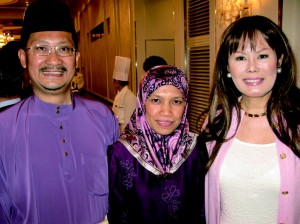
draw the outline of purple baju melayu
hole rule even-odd
[[[0,222],[24,223],[63,224],[87,224],[101,222],[107,212],[108,202],[108,188],[107,147],[116,141],[119,135],[118,123],[111,110],[98,102],[85,99],[77,95],[73,95],[73,105],[59,105],[49,104],[33,96],[8,109],[0,114]]]

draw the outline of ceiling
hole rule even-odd
[[[34,1],[35,0],[0,0],[0,35],[9,33],[10,35],[14,37],[14,39],[19,40],[22,26],[22,21],[24,12],[26,8],[30,3]],[[72,1],[73,2],[77,0],[75,0],[63,0],[70,6]]]
[[[0,0],[0,34],[5,34],[9,33],[12,36],[17,40],[20,39],[20,34],[22,26],[22,22],[23,14],[27,6],[32,0]]]

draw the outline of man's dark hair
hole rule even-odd
[[[163,57],[152,55],[154,56],[151,56],[145,59],[145,60],[143,64],[143,69],[145,72],[152,68],[152,67],[160,65],[168,65],[165,59],[161,58]]]
[[[120,86],[122,86],[123,87],[128,85],[129,83],[129,81],[127,81],[115,80],[119,82]]]
[[[7,44],[3,46],[0,52],[0,97],[7,97],[18,96],[20,95],[22,91],[23,73],[23,68],[19,60],[18,54],[18,50],[22,47],[19,41],[12,41],[7,43]]]

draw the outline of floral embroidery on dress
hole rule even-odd
[[[121,215],[121,222],[120,220],[121,223],[119,224],[128,224],[127,217],[128,211],[123,211]]]
[[[127,160],[125,161],[121,161],[121,172],[122,182],[126,189],[127,190],[131,188],[132,188],[132,177],[135,177],[136,175],[134,171],[133,165]]]
[[[168,206],[168,210],[171,216],[175,218],[176,218],[176,213],[179,209],[178,206],[180,203],[180,201],[178,201],[178,198],[180,194],[179,190],[177,189],[175,185],[171,185],[173,186],[169,186],[165,187],[164,192],[162,195],[162,198],[167,205]]]

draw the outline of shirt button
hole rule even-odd
[[[59,129],[62,130],[63,128],[62,124],[61,126],[60,124]]]
[[[64,139],[63,138],[62,143],[65,143],[67,141]]]
[[[284,153],[280,154],[280,158],[283,159],[287,158],[286,157],[286,155],[287,154]]]
[[[69,155],[69,152],[64,152],[64,155],[67,156]]]
[[[284,195],[286,195],[290,192],[286,191],[283,191],[282,194]]]

